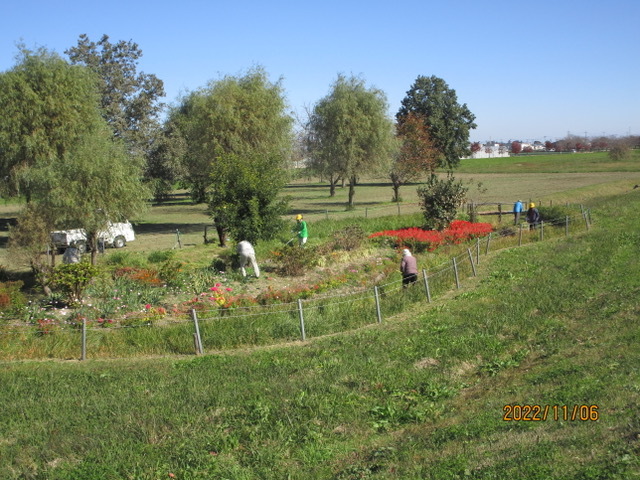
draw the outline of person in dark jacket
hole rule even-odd
[[[530,230],[535,229],[540,222],[540,214],[534,203],[530,203],[527,212],[526,217],[528,224],[529,222]]]
[[[400,266],[400,270],[402,274],[403,278],[402,283],[405,288],[409,285],[415,283],[417,280],[417,275],[418,271],[417,266],[417,261],[415,257],[411,255],[411,252],[407,249],[403,249],[403,255]]]

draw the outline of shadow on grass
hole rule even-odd
[[[135,224],[134,227],[135,232],[139,235],[152,234],[168,234],[175,233],[177,229],[181,234],[200,233],[204,232],[205,227],[209,227],[215,233],[212,223],[205,223],[141,223]]]

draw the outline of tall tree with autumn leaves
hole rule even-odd
[[[399,191],[401,186],[418,179],[428,173],[433,173],[437,165],[437,151],[429,134],[429,130],[423,117],[419,114],[409,112],[397,126],[396,135],[399,145],[389,175],[394,192],[392,201],[401,201]]]

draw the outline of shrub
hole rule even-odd
[[[147,261],[150,263],[161,263],[166,262],[173,259],[176,253],[175,250],[162,250],[160,251],[154,251],[150,253],[147,257]]]
[[[446,180],[441,180],[433,173],[424,185],[418,189],[419,202],[424,215],[426,227],[429,229],[442,230],[448,226],[455,218],[458,208],[462,205],[468,189],[462,185],[462,181],[456,181],[452,175],[449,175]]]
[[[316,248],[307,246],[302,248],[297,246],[286,246],[283,248],[273,252],[275,262],[277,266],[278,273],[285,276],[302,276],[307,269],[317,266],[319,262],[320,257]]]
[[[350,251],[358,249],[367,238],[363,229],[358,225],[351,225],[334,233],[333,237],[332,248],[334,250],[343,250]]]
[[[0,312],[8,314],[15,314],[17,313],[26,306],[26,298],[22,291],[23,283],[22,281],[9,281],[7,282],[0,282]]]
[[[541,219],[546,224],[554,224],[563,225],[565,224],[566,216],[570,217],[576,213],[570,209],[566,207],[560,206],[550,206],[546,207],[540,206],[538,209],[540,213]]]
[[[70,264],[62,264],[55,267],[52,276],[52,281],[53,285],[60,287],[68,294],[70,304],[81,302],[84,291],[91,281],[98,273],[98,267],[85,262]]]

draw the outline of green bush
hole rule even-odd
[[[444,180],[439,179],[436,175],[431,175],[424,186],[420,187],[417,192],[418,193],[420,205],[424,215],[426,229],[443,230],[455,219],[458,208],[462,205],[468,189],[464,187],[461,181],[456,181],[454,177],[450,175]]]
[[[150,253],[147,257],[147,261],[150,263],[161,263],[166,262],[173,259],[176,253],[175,250],[161,250],[159,251],[154,251]]]
[[[540,213],[541,219],[546,224],[553,224],[564,225],[566,220],[567,216],[571,217],[575,215],[576,211],[564,206],[545,206],[547,207],[540,206],[538,209]]]
[[[80,303],[85,290],[91,281],[98,273],[99,269],[95,266],[85,262],[80,263],[66,264],[62,264],[55,267],[52,274],[52,281],[53,285],[61,288],[68,295],[69,303]]]

